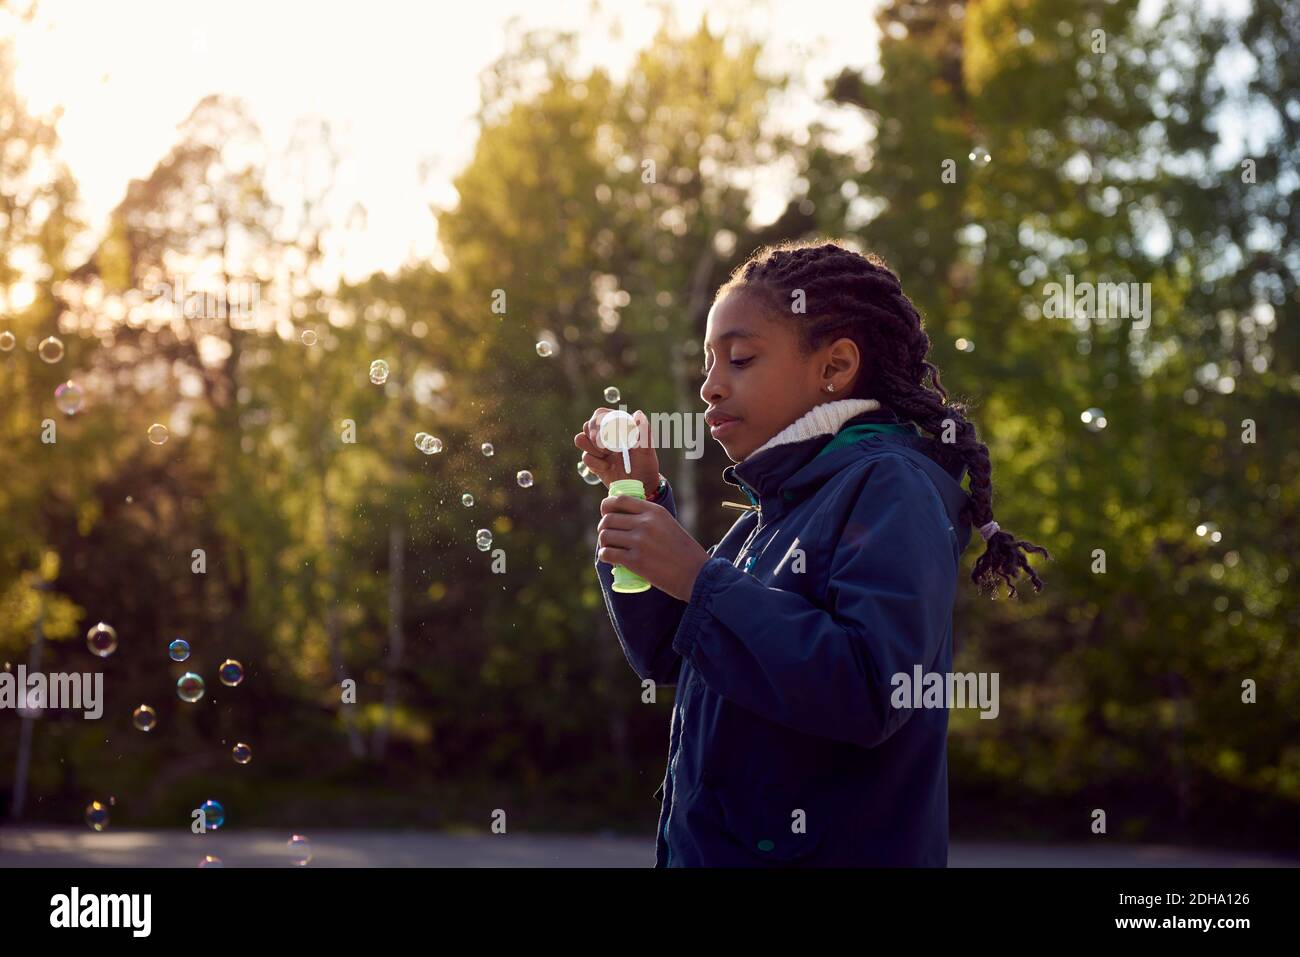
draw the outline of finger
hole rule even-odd
[[[584,452],[599,458],[606,458],[610,453],[597,447],[595,443],[584,433],[578,433],[574,438],[575,446]]]
[[[601,448],[597,440],[598,434],[599,424],[604,415],[612,410],[604,407],[598,407],[585,425],[584,429],[588,437],[597,448]]]
[[[634,414],[633,417],[638,429],[638,440],[633,448],[636,450],[648,450],[653,448],[652,438],[649,420],[643,411],[638,409]]]
[[[587,466],[589,470],[602,477],[608,474],[613,469],[613,464],[609,458],[602,456],[595,456],[589,453],[584,453],[582,457],[583,463]]]
[[[616,495],[603,498],[600,508],[603,515],[615,512],[634,514],[643,514],[662,507],[635,497],[623,495]]]
[[[626,565],[628,561],[634,560],[634,555],[626,549],[615,548],[611,547],[598,548],[597,556],[598,560],[614,565]]]
[[[621,529],[606,529],[598,533],[598,547],[611,547],[630,552],[636,543],[636,534],[630,531]]]
[[[639,517],[630,513],[618,512],[611,512],[603,515],[597,526],[598,534],[606,529],[623,530],[631,530],[639,525]]]

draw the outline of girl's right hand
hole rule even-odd
[[[633,414],[640,433],[638,443],[627,452],[631,467],[630,473],[624,470],[622,453],[613,452],[601,446],[598,439],[599,422],[611,409],[601,407],[596,409],[581,431],[573,437],[575,446],[583,452],[582,461],[600,480],[608,488],[613,481],[628,478],[640,480],[644,486],[647,497],[652,496],[658,487],[660,474],[658,457],[653,447],[648,419],[640,409]]]

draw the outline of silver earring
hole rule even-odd
[[[829,392],[833,392],[835,387],[833,383],[826,385],[826,391]]]

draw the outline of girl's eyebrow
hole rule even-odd
[[[754,331],[739,329],[741,330],[730,330],[718,336],[716,340],[716,344],[720,344],[724,341],[731,339],[760,339],[763,337]],[[705,349],[709,348],[709,344],[706,340]]]

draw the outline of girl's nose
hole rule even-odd
[[[718,378],[717,366],[722,363],[715,363],[714,368],[706,378],[700,389],[700,395],[703,401],[709,404],[715,404],[726,396],[726,392]]]

